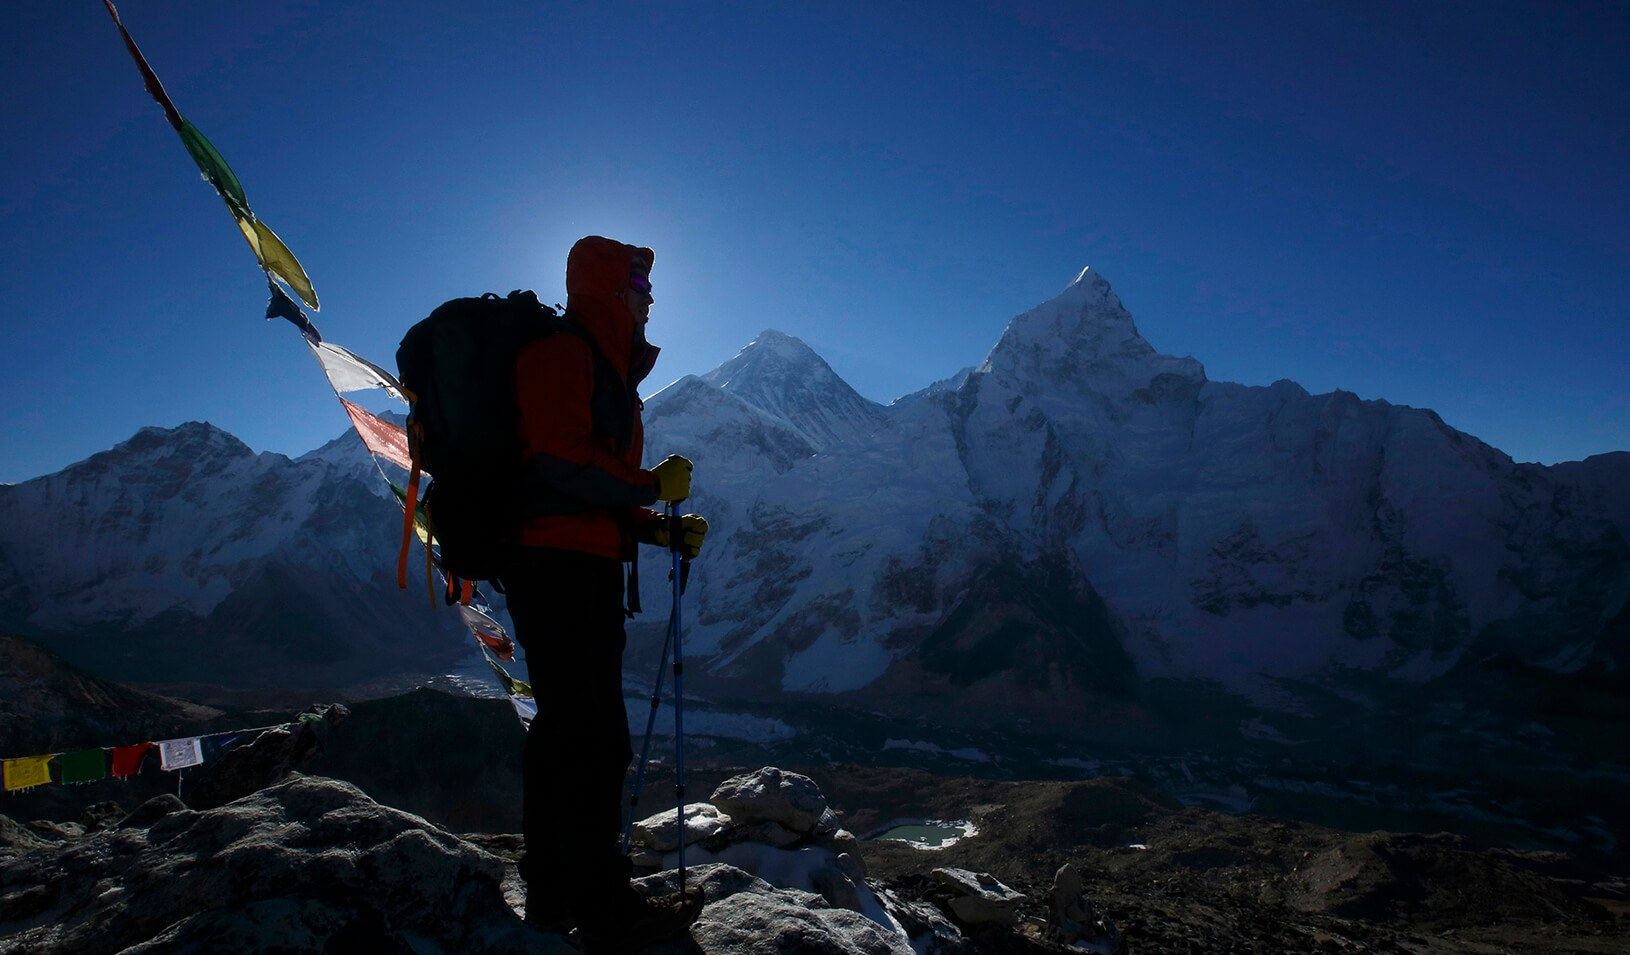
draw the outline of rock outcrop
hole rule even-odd
[[[348,783],[298,775],[252,795],[206,811],[190,810],[172,795],[151,799],[116,827],[56,844],[18,841],[0,857],[0,952],[89,955],[101,952],[203,950],[257,952],[300,950],[493,953],[568,951],[563,942],[528,931],[507,906],[500,889],[505,867],[500,859],[416,817],[378,804]]]

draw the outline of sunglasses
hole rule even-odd
[[[629,277],[629,284],[631,288],[646,295],[650,295],[652,291],[652,286],[648,276],[637,272],[632,272]]]

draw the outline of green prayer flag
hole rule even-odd
[[[488,658],[487,662],[509,695],[524,697],[529,699],[535,697],[531,685],[526,681],[513,678],[502,666]]]
[[[252,219],[244,190],[235,174],[219,152],[201,132],[189,121],[183,120],[178,131],[184,145],[206,180],[210,182],[237,217]]]
[[[428,523],[428,516],[424,501],[419,499],[415,507],[414,524],[416,534],[421,541],[427,544],[429,540]],[[406,491],[393,482],[388,482],[392,491],[402,505],[406,507]]]
[[[107,753],[102,747],[69,752],[59,756],[56,762],[60,772],[60,782],[65,784],[93,782],[107,777]]]
[[[487,661],[507,693],[511,695],[515,694],[514,685],[515,681],[502,667],[490,659]]]

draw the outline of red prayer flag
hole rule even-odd
[[[182,129],[183,121],[178,111],[168,96],[158,78],[142,54],[120,18],[118,13],[111,0],[104,0],[105,6],[120,32],[129,53],[134,60],[143,78],[144,84],[148,92],[161,107],[171,125],[178,131]]]
[[[339,398],[355,429],[370,452],[405,469],[411,469],[412,465],[405,430],[361,408],[345,399]]]
[[[499,637],[477,630],[472,630],[474,636],[483,644],[493,651],[498,658],[507,662],[514,662],[514,644],[507,636]]]
[[[113,748],[111,775],[117,778],[131,778],[138,774],[147,753],[154,745],[151,741],[136,744]]]

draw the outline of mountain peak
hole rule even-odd
[[[1109,283],[1098,270],[1094,270],[1090,265],[1084,267],[1066,287],[1048,303],[1080,308],[1094,308],[1125,313],[1124,307]]]
[[[801,339],[775,329],[765,329],[757,335],[744,351],[748,349],[761,349],[774,352],[783,356],[810,359],[825,364],[813,348]]]
[[[982,367],[992,370],[1008,370],[1030,379],[1076,380],[1096,388],[1121,390],[1123,386],[1138,387],[1158,374],[1172,373],[1203,381],[1203,367],[1192,358],[1174,358],[1160,354],[1139,332],[1132,317],[1106,279],[1088,265],[1058,295],[1013,319]]]
[[[232,456],[253,455],[253,451],[237,437],[207,421],[188,421],[172,428],[153,426],[144,427],[112,450],[133,453],[142,453],[162,449],[192,453],[220,453]]]
[[[787,423],[818,449],[872,430],[882,419],[881,406],[857,394],[805,341],[773,329],[767,329],[729,360],[699,379]]]

